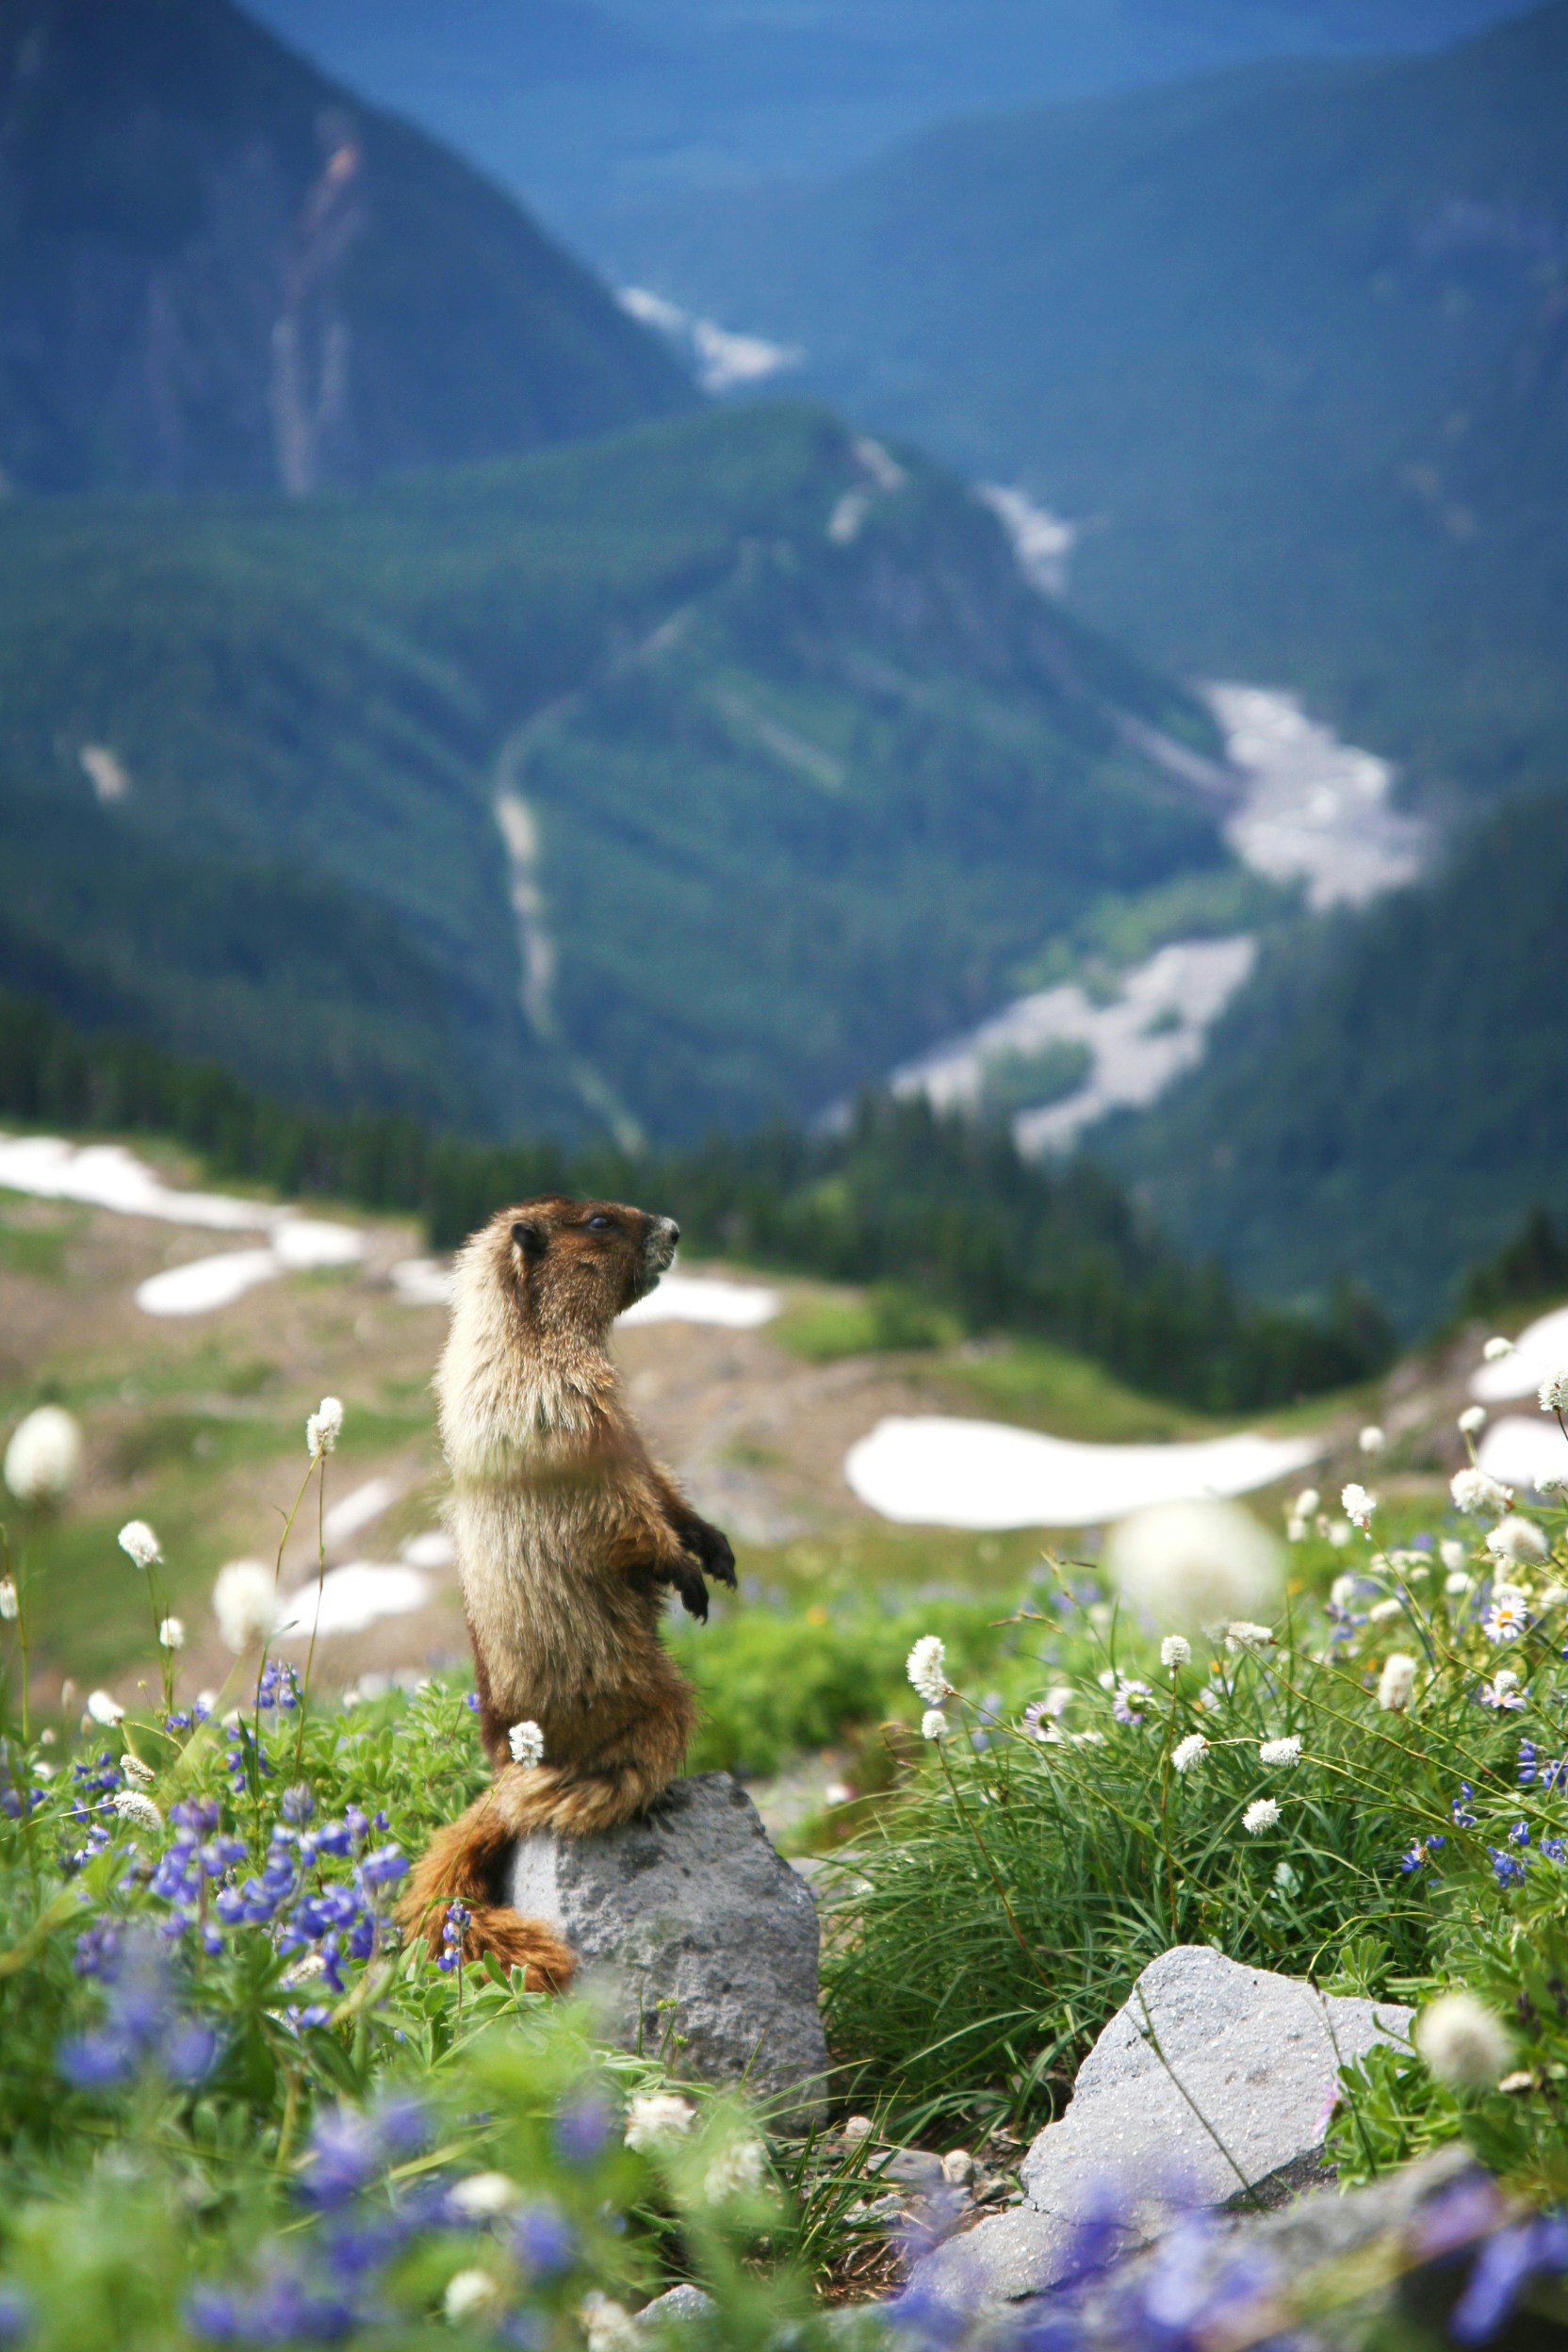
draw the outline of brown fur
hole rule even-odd
[[[471,1912],[467,1949],[525,1968],[530,1985],[564,1989],[576,1962],[550,1929],[494,1902],[496,1876],[514,1839],[542,1828],[586,1836],[640,1814],[678,1774],[695,1722],[694,1698],[658,1639],[664,1587],[675,1587],[690,1613],[707,1616],[705,1575],[734,1585],[733,1555],[725,1537],[697,1515],[648,1454],[626,1409],[607,1344],[613,1317],[655,1286],[679,1237],[672,1222],[625,1205],[549,1197],[503,1211],[469,1240],[459,1259],[451,1328],[436,1378],[443,1440],[453,1480],[452,1522],[476,1664],[481,1732],[495,1774],[491,1788],[433,1840],[414,1872],[399,1918],[438,1952],[448,1903],[460,1899]],[[532,1769],[512,1761],[509,1729],[530,1720],[542,1728],[545,1762]]]

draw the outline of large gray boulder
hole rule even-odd
[[[572,1838],[543,1832],[518,1843],[508,1897],[521,1912],[553,1924],[580,1957],[582,1988],[599,2003],[603,2033],[621,2046],[665,2052],[674,2071],[746,2087],[767,2099],[783,2119],[803,2125],[822,2115],[827,2059],[818,2003],[819,1921],[809,1887],[774,1850],[755,1807],[732,1775],[712,1772],[675,1782],[646,1817],[597,1837]]]
[[[1021,2169],[1026,2201],[939,2247],[917,2267],[916,2277],[932,2291],[966,2301],[1007,2301],[1047,2291],[1072,2271],[1086,2227],[1102,2230],[1103,2253],[1125,2253],[1152,2241],[1183,2208],[1272,2205],[1321,2175],[1321,2154],[1341,2066],[1362,2057],[1380,2039],[1407,2039],[1412,2012],[1392,2004],[1324,1995],[1303,1982],[1236,1964],[1208,1947],[1176,1947],[1149,1966],[1082,2066],[1067,2110],[1035,2138]]]

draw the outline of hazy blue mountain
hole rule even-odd
[[[797,0],[786,8],[774,0],[253,0],[255,12],[353,85],[438,133],[536,204],[608,266],[626,267],[642,248],[637,220],[648,202],[673,190],[750,185],[768,175],[831,172],[869,157],[894,139],[957,113],[1149,83],[1260,57],[1429,47],[1509,13],[1512,0]]]
[[[1532,1201],[1568,1211],[1568,1115],[1556,975],[1568,879],[1568,793],[1515,796],[1461,841],[1444,873],[1370,911],[1275,946],[1256,982],[1216,1031],[1207,1065],[1146,1119],[1127,1125],[1114,1142],[1112,1158],[1188,1248],[1219,1253],[1240,1278],[1277,1297],[1327,1292],[1341,1274],[1359,1276],[1412,1332],[1455,1303],[1457,1277],[1512,1234]]]
[[[607,430],[690,404],[693,390],[669,355],[499,190],[419,132],[358,103],[221,0],[0,0],[0,466],[14,484],[58,490],[105,486],[308,486],[412,465],[470,460]]]
[[[1018,480],[1084,527],[1071,581],[1082,608],[1182,667],[1286,679],[1426,772],[1489,785],[1552,778],[1568,752],[1568,699],[1553,536],[1527,526],[1542,500],[1542,450],[1560,426],[1537,396],[1568,278],[1568,7],[1560,0],[1440,57],[1258,67],[1173,87],[950,125],[836,183],[673,206],[642,257],[649,285],[808,350],[811,380],[880,425],[919,435],[970,470]]]
[[[939,468],[861,442],[820,409],[721,408],[518,461],[304,499],[15,500],[0,508],[0,838],[38,846],[0,861],[0,980],[39,982],[79,1017],[120,1020],[302,1096],[394,1101],[490,1133],[615,1124],[670,1137],[819,1107],[993,1005],[1019,969],[1102,890],[1129,892],[1223,862],[1213,810],[1133,745],[1123,713],[1208,743],[1208,721],[1188,698],[1024,586],[996,518]]]

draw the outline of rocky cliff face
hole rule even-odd
[[[115,487],[308,488],[370,478],[389,467],[475,459],[584,435],[679,408],[695,397],[666,351],[500,193],[419,134],[352,101],[220,0],[0,0],[0,464],[13,484],[50,490]]]

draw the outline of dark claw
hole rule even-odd
[[[699,1518],[694,1518],[686,1538],[687,1545],[700,1561],[706,1575],[732,1590],[736,1588],[735,1558],[731,1544],[721,1529]]]
[[[706,1622],[709,1610],[709,1595],[701,1574],[694,1570],[678,1574],[674,1580],[685,1611],[698,1621]]]

